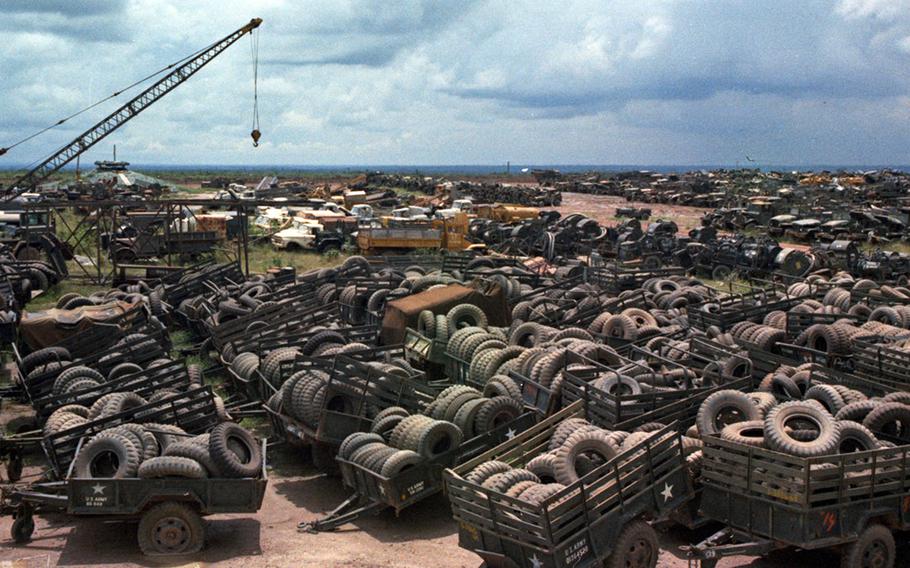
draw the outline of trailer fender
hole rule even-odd
[[[140,511],[145,512],[153,506],[165,502],[171,501],[185,503],[191,505],[193,509],[201,514],[205,514],[204,507],[204,503],[195,492],[183,490],[157,490],[146,495],[140,503],[138,507]]]
[[[880,507],[864,510],[851,515],[849,509],[841,511],[828,511],[819,513],[821,526],[819,533],[823,535],[840,536],[854,540],[869,526],[873,524],[881,524],[893,529],[901,527],[903,519],[910,519],[910,496],[900,497],[900,510],[896,511],[893,507]]]

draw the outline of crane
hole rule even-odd
[[[187,80],[204,66],[245,35],[259,27],[262,22],[261,18],[253,18],[250,22],[200,51],[168,74],[61,148],[48,158],[17,179],[3,191],[3,200],[9,200],[35,186],[68,163],[73,160]],[[252,134],[254,144],[258,144],[260,134],[255,119]],[[8,149],[0,149],[0,155],[4,154]]]

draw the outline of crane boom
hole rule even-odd
[[[17,195],[36,185],[84,152],[184,82],[227,48],[248,33],[259,27],[262,20],[255,17],[247,24],[210,46],[202,52],[180,66],[99,122],[78,136],[47,159],[13,182],[5,191],[7,198]]]

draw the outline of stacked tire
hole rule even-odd
[[[104,430],[83,445],[73,464],[73,476],[83,479],[116,479],[137,477],[143,479],[180,478],[195,479],[260,477],[262,467],[262,455],[260,443],[247,431],[238,425],[226,422],[218,425],[205,435],[189,436],[177,426],[162,424],[125,424]]]

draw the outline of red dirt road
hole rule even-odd
[[[711,209],[667,204],[657,204],[627,201],[623,198],[618,196],[595,195],[572,193],[563,193],[563,200],[561,206],[555,208],[564,216],[571,213],[580,213],[593,218],[603,225],[612,226],[620,222],[615,216],[616,209],[622,207],[649,208],[653,212],[649,221],[660,219],[676,221],[682,235],[699,226],[701,217]],[[642,224],[647,225],[648,221]]]

